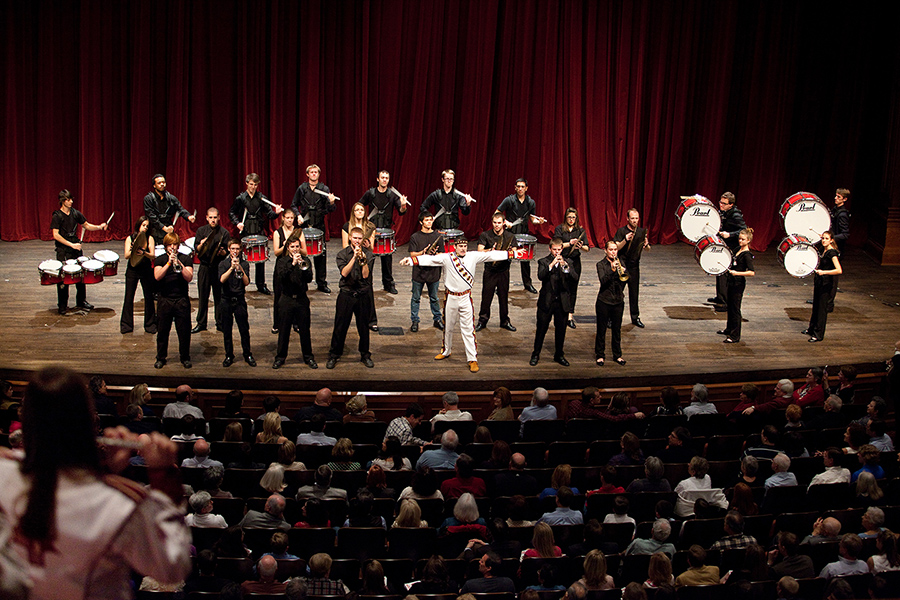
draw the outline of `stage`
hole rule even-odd
[[[702,271],[693,258],[693,247],[685,243],[653,248],[643,256],[641,267],[641,317],[647,328],[631,326],[626,310],[622,343],[626,366],[615,365],[607,348],[607,366],[594,366],[594,304],[597,292],[596,262],[603,254],[595,248],[585,258],[576,311],[577,328],[568,330],[566,344],[567,369],[553,362],[553,331],[549,331],[539,365],[530,367],[537,296],[523,290],[519,265],[511,265],[510,314],[516,333],[500,329],[495,298],[488,329],[477,333],[479,374],[469,373],[461,338],[455,331],[453,357],[437,363],[432,357],[441,350],[441,332],[433,328],[426,295],[420,308],[421,330],[409,333],[410,269],[399,265],[407,247],[398,248],[393,260],[398,296],[380,290],[381,268],[377,260],[374,277],[379,333],[371,333],[372,370],[359,363],[355,324],[348,334],[345,354],[334,370],[325,370],[338,288],[338,274],[334,260],[340,241],[328,242],[328,280],[332,295],[310,290],[313,348],[320,368],[314,371],[301,362],[299,337],[294,333],[287,362],[279,371],[271,369],[277,337],[271,333],[273,297],[259,294],[252,283],[247,294],[253,352],[259,366],[253,369],[241,359],[238,333],[235,326],[236,363],[225,369],[222,335],[213,329],[192,336],[192,369],[186,370],[179,364],[175,331],[171,333],[168,366],[154,370],[156,336],[142,332],[143,299],[139,290],[135,307],[135,333],[119,334],[119,319],[124,293],[125,260],[120,261],[118,275],[87,287],[87,300],[96,307],[91,312],[74,311],[75,289],[70,289],[69,314],[60,317],[56,309],[56,287],[39,285],[38,263],[54,257],[52,242],[0,243],[3,301],[0,305],[0,321],[6,348],[0,359],[0,377],[22,380],[33,370],[60,362],[89,374],[103,374],[111,385],[130,385],[141,381],[165,388],[187,382],[196,387],[216,389],[311,390],[324,386],[347,391],[487,390],[502,384],[520,391],[540,385],[552,389],[577,389],[589,384],[604,387],[633,387],[778,378],[784,374],[801,378],[809,366],[859,364],[872,373],[890,356],[900,334],[900,267],[879,267],[860,250],[851,248],[841,259],[844,270],[834,312],[829,315],[825,341],[812,345],[802,333],[810,317],[813,278],[794,279],[777,263],[774,245],[764,253],[754,252],[757,277],[748,279],[743,305],[743,331],[741,343],[725,345],[715,331],[724,327],[725,313],[717,313],[705,300],[714,295],[715,280]],[[85,255],[108,248],[122,255],[122,242],[86,245]],[[477,314],[481,298],[481,267],[473,295]],[[197,308],[197,283],[191,283],[192,312]],[[266,272],[270,288],[274,262],[268,262]],[[532,271],[536,287],[540,286],[533,261]],[[547,248],[543,244],[535,254],[543,257]]]

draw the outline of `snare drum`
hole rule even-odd
[[[536,237],[528,234],[516,234],[514,237],[516,248],[525,249],[526,252],[518,253],[514,256],[514,260],[528,261],[533,260],[535,248],[537,240]]]
[[[98,260],[93,259],[85,261],[82,265],[83,271],[83,280],[85,284],[92,284],[102,282],[104,278],[104,273],[105,267],[104,263]]]
[[[268,240],[265,236],[259,235],[253,235],[242,238],[242,250],[245,258],[248,262],[253,263],[263,262],[268,260],[269,255]]]
[[[732,253],[723,240],[717,236],[705,236],[698,241],[695,246],[695,258],[697,262],[706,273],[712,275],[720,275],[730,269],[733,261]]]
[[[689,240],[695,243],[705,237],[717,236],[721,225],[721,218],[718,210],[709,199],[698,194],[683,200],[676,211],[676,215],[682,234]]]
[[[104,276],[113,276],[117,275],[119,259],[119,255],[113,251],[107,250],[102,250],[95,253],[93,257],[104,264]]]
[[[389,255],[394,253],[396,249],[395,240],[395,234],[394,230],[386,228],[376,228],[374,238],[373,253],[376,255]]]
[[[819,255],[813,244],[808,238],[798,235],[788,235],[779,245],[777,251],[777,258],[789,274],[795,277],[802,278],[814,273],[819,264]]]
[[[200,260],[199,255],[196,251],[195,242],[196,244],[196,237],[192,237],[185,240],[184,244],[190,248],[193,259],[193,264],[200,264]]]
[[[39,264],[39,270],[41,281],[41,285],[50,285],[62,283],[63,279],[61,272],[63,263],[57,260],[45,260]]]
[[[823,232],[830,230],[831,224],[831,215],[825,204],[814,194],[806,192],[797,192],[784,201],[780,210],[785,230],[788,235],[802,236],[813,242],[818,242]]]
[[[82,266],[75,260],[76,264],[67,264],[62,267],[62,277],[63,275],[62,283],[66,285],[80,283],[83,281],[84,273]]]
[[[308,256],[318,256],[322,254],[324,249],[324,231],[310,227],[303,229],[303,231],[306,243],[307,253]]]
[[[464,237],[463,231],[456,229],[447,229],[438,231],[443,235],[444,241],[444,251],[448,253],[456,251],[455,250],[456,241]]]

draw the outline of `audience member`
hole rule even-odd
[[[460,589],[457,583],[451,580],[447,566],[443,558],[438,555],[432,555],[426,562],[425,566],[422,573],[422,578],[414,583],[408,590],[410,594],[456,594]]]
[[[217,528],[224,529],[228,527],[224,518],[220,515],[212,514],[213,506],[212,496],[206,491],[199,491],[190,496],[188,504],[193,512],[185,516],[185,524],[190,527],[207,528]]]
[[[321,414],[316,414],[310,418],[310,424],[311,432],[299,434],[296,443],[297,446],[309,445],[324,446],[333,446],[338,442],[336,438],[329,436],[324,433],[326,422],[325,416]]]
[[[416,528],[423,528],[428,527],[428,523],[421,519],[421,509],[417,501],[412,498],[407,498],[400,501],[400,505],[397,516],[393,522],[392,527]]]
[[[797,579],[802,579],[815,577],[812,558],[804,554],[799,554],[798,536],[791,532],[781,532],[777,536],[778,540],[776,548],[768,552],[767,561],[770,568],[771,578],[776,580],[786,576],[790,576]],[[780,562],[775,561],[781,556]]]
[[[752,489],[745,483],[739,483],[732,489],[732,499],[728,509],[738,512],[744,517],[757,515],[759,512],[759,508],[755,500]]]
[[[863,471],[858,477],[855,487],[855,491],[856,495],[852,503],[853,507],[860,507],[874,505],[882,505],[885,501],[885,495],[883,491],[872,473]]]
[[[881,452],[894,452],[894,444],[887,432],[887,426],[885,421],[881,419],[873,419],[866,425],[867,429],[867,433],[870,437],[869,443]]]
[[[855,482],[862,472],[869,472],[877,479],[883,479],[885,476],[884,469],[878,464],[880,460],[880,452],[873,446],[869,444],[865,444],[859,447],[857,454],[859,462],[863,466],[851,475],[851,483]]]
[[[284,467],[285,471],[302,471],[307,469],[304,463],[296,460],[296,445],[291,440],[285,440],[279,448],[278,455],[278,462]]]
[[[285,471],[284,466],[279,463],[272,463],[267,469],[263,475],[259,483],[260,487],[268,493],[282,493],[287,486],[284,481],[284,475]]]
[[[420,456],[416,464],[416,468],[429,467],[433,469],[453,469],[459,456],[456,449],[459,444],[459,437],[453,429],[449,429],[442,434],[440,448],[433,450],[424,451]]]
[[[251,419],[250,415],[242,411],[242,406],[244,394],[241,390],[232,390],[227,393],[224,399],[224,406],[219,412],[217,418],[234,419]]]
[[[501,567],[501,558],[494,552],[488,550],[480,559],[478,563],[478,569],[481,577],[468,580],[460,590],[460,594],[473,593],[485,593],[504,592],[514,594],[516,590],[514,582],[508,577],[497,576],[493,574]]]
[[[362,469],[361,463],[351,460],[355,453],[352,442],[349,438],[344,437],[337,440],[332,449],[332,460],[326,465],[334,471],[357,471]]]
[[[487,418],[487,420],[515,420],[514,414],[511,405],[512,399],[511,394],[509,389],[501,386],[494,391],[492,399],[492,404],[493,410]]]
[[[699,498],[705,499],[709,504],[723,508],[727,508],[727,502],[720,488],[712,488],[711,479],[708,474],[709,464],[705,458],[696,456],[690,460],[688,470],[690,477],[679,482],[675,489],[678,496],[675,508],[676,516],[686,517],[694,513],[694,503]]]
[[[673,544],[668,542],[671,532],[671,524],[665,519],[658,519],[653,522],[651,530],[651,538],[647,539],[641,538],[634,539],[625,551],[625,555],[629,555],[634,554],[638,555],[653,554],[659,552],[664,553],[670,559],[674,556],[675,548]],[[669,575],[671,575],[671,565],[669,565]]]
[[[296,497],[299,500],[305,498],[332,499],[332,498],[343,499],[347,499],[347,492],[343,489],[332,487],[331,482],[333,472],[331,468],[326,465],[321,465],[316,469],[314,484],[300,487]]]
[[[692,389],[690,403],[683,411],[689,421],[694,415],[701,414],[716,414],[717,410],[716,406],[708,401],[708,389],[703,385],[697,382]]]
[[[622,452],[610,458],[608,463],[615,466],[624,465],[639,465],[644,463],[644,456],[640,446],[640,438],[632,432],[626,432],[622,437],[620,441]]]
[[[413,474],[411,485],[403,489],[399,496],[400,501],[406,498],[421,499],[431,499],[435,498],[443,500],[444,499],[439,487],[437,476],[433,469],[427,466],[421,468],[416,470]]]
[[[172,436],[170,440],[177,442],[189,442],[197,440],[203,440],[204,438],[196,433],[197,428],[196,419],[192,414],[185,414],[180,419],[179,427],[180,432]]]
[[[440,535],[463,533],[482,539],[489,538],[485,520],[480,516],[478,506],[473,495],[467,492],[459,497],[453,508],[453,515],[445,519],[438,529]]]
[[[661,406],[657,407],[653,414],[661,416],[679,416],[685,414],[680,404],[680,399],[678,391],[673,387],[667,386],[660,389],[660,400]]]
[[[807,371],[805,384],[799,389],[794,391],[792,396],[793,402],[797,404],[802,408],[809,406],[823,406],[826,397],[825,380],[826,374],[822,368],[814,367]]]
[[[690,547],[688,551],[687,558],[688,570],[682,573],[675,578],[675,587],[703,585],[715,585],[719,583],[719,567],[706,564],[707,554],[705,550],[700,546],[695,544]]]
[[[248,510],[239,524],[242,529],[253,528],[275,528],[284,530],[288,530],[292,527],[284,520],[283,516],[286,503],[284,498],[279,494],[272,494],[265,503],[264,512],[260,512],[255,510]]]
[[[271,556],[277,560],[298,560],[299,557],[288,552],[289,546],[289,539],[287,534],[282,531],[277,531],[272,534],[270,542],[270,552],[263,554],[263,556]]]
[[[534,477],[524,472],[526,465],[526,461],[524,455],[520,453],[516,453],[512,455],[508,464],[508,471],[499,473],[495,475],[492,483],[495,494],[499,494],[512,496],[517,495],[530,496],[537,495],[539,490],[538,483]]]
[[[842,536],[839,546],[839,557],[838,561],[827,564],[819,574],[820,578],[830,579],[834,577],[841,577],[856,574],[861,574],[869,572],[868,566],[866,562],[858,559],[859,554],[863,551],[863,543],[859,536],[853,533],[847,533]]]
[[[762,430],[760,436],[760,445],[745,449],[745,455],[755,457],[759,460],[766,460],[771,461],[775,456],[781,452],[781,433],[774,425],[768,424]]]
[[[378,455],[370,464],[379,466],[385,470],[412,470],[412,464],[409,458],[404,457],[402,446],[399,439],[395,436],[390,436],[383,440],[381,450]]]
[[[304,580],[307,588],[307,595],[346,595],[350,591],[341,580],[334,580],[330,578],[331,569],[333,562],[331,557],[325,553],[316,553],[310,557],[308,564],[309,576]]]
[[[633,480],[628,486],[625,491],[629,493],[650,492],[672,492],[671,486],[668,480],[664,478],[664,465],[661,459],[652,455],[644,461],[645,471],[646,478]]]
[[[588,590],[608,590],[614,588],[615,584],[611,575],[607,573],[607,563],[605,555],[599,550],[592,550],[584,557],[583,568],[583,577],[577,581]]]
[[[396,499],[397,494],[395,489],[387,487],[385,471],[381,466],[373,464],[368,470],[366,480],[366,487],[360,489],[366,489],[372,493],[375,498],[387,498]]]
[[[256,443],[261,444],[281,444],[288,440],[282,434],[282,421],[277,413],[268,413],[264,416],[263,423],[263,429],[256,435]]]
[[[340,411],[332,406],[332,393],[330,389],[326,388],[321,388],[316,394],[313,404],[299,409],[293,418],[297,421],[310,421],[316,415],[322,415],[326,421],[343,421],[343,416]]]
[[[396,437],[402,445],[425,445],[427,442],[413,435],[413,429],[419,425],[424,418],[424,412],[418,403],[412,403],[407,406],[404,416],[397,417],[390,422],[386,430],[385,440],[392,436]]]
[[[867,559],[867,563],[871,572],[876,574],[887,571],[900,571],[900,553],[898,553],[898,536],[887,529],[882,529],[878,534],[876,540],[876,553]]]
[[[783,453],[779,453],[772,459],[772,467],[773,475],[768,478],[765,482],[765,488],[768,490],[774,487],[780,487],[797,486],[798,482],[796,476],[789,471],[791,463],[790,457]]]
[[[839,462],[842,456],[841,450],[835,447],[830,447],[821,453],[825,470],[821,473],[817,474],[812,478],[809,486],[810,488],[814,485],[824,485],[836,483],[842,483],[849,484],[851,475],[849,469],[841,467]]]
[[[440,489],[444,498],[457,498],[467,492],[476,497],[485,497],[487,494],[485,481],[482,478],[474,476],[475,463],[473,458],[467,454],[461,454],[456,461],[455,466],[456,476],[442,482]]]
[[[431,418],[432,432],[435,432],[435,424],[439,421],[473,421],[471,413],[459,410],[459,398],[457,393],[451,391],[442,395],[442,409]]]
[[[347,410],[347,414],[343,416],[343,423],[354,422],[374,422],[376,419],[374,411],[367,409],[367,399],[365,394],[360,393],[355,396],[346,402],[345,406]]]
[[[689,462],[695,453],[693,448],[691,447],[692,439],[690,432],[686,427],[676,427],[668,436],[666,447],[657,453],[657,457],[664,463],[684,463]]]
[[[169,418],[180,419],[187,414],[191,415],[196,419],[205,419],[202,411],[197,407],[192,405],[196,397],[195,391],[188,385],[184,384],[176,387],[175,402],[166,405],[163,412],[163,418]]]
[[[729,511],[724,520],[724,528],[725,536],[713,543],[710,549],[715,550],[740,549],[745,548],[751,544],[758,543],[754,537],[744,533],[744,518],[738,511]]]
[[[189,596],[193,592],[199,592],[218,593],[231,581],[217,576],[215,574],[217,562],[217,556],[212,550],[206,549],[199,552],[197,556],[196,563],[197,568],[195,573],[191,574],[185,581],[183,589],[185,596]]]
[[[543,514],[537,523],[546,523],[549,525],[564,525],[583,524],[583,516],[581,512],[571,508],[574,498],[574,494],[570,488],[563,486],[558,491],[556,498],[556,507],[554,511]]]
[[[285,584],[275,580],[275,576],[277,569],[277,561],[272,555],[263,555],[258,562],[258,569],[259,577],[258,581],[244,581],[241,585],[241,590],[246,594],[281,594],[285,592]]]
[[[218,461],[209,458],[210,451],[210,447],[209,443],[202,439],[195,441],[193,448],[194,452],[194,457],[183,459],[181,467],[197,467],[207,469],[213,467],[223,467],[222,463]]]
[[[643,585],[646,588],[659,588],[663,586],[674,586],[675,580],[672,569],[671,558],[665,551],[657,551],[652,554],[650,560],[648,570],[648,578]]]
[[[624,488],[615,484],[616,476],[616,467],[608,464],[601,468],[599,473],[601,486],[598,489],[589,491],[587,497],[596,494],[620,494],[625,492]]]
[[[627,514],[629,509],[630,503],[626,496],[619,495],[615,497],[613,508],[614,512],[606,515],[603,522],[604,524],[619,523],[628,523],[636,527],[636,520]]]
[[[862,539],[873,539],[877,538],[879,533],[884,529],[885,515],[884,511],[880,507],[869,506],[861,519],[861,524],[864,530],[859,536]]]
[[[525,422],[535,420],[557,420],[557,411],[555,407],[549,403],[549,393],[545,388],[539,387],[533,391],[531,404],[523,409],[519,417],[519,421],[521,422],[520,435],[524,435],[524,426]]]
[[[563,486],[569,487],[575,495],[580,494],[579,490],[571,485],[572,466],[568,464],[560,464],[555,467],[551,477],[551,486],[543,490],[539,496],[540,500],[557,494],[559,488]]]
[[[811,534],[806,536],[801,542],[801,544],[816,544],[834,542],[839,540],[841,525],[840,521],[833,517],[820,518],[815,523]]]

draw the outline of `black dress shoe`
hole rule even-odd
[[[576,324],[574,320],[575,319],[568,319],[567,324],[568,327],[574,329],[576,328]]]
[[[245,361],[248,365],[252,367],[256,367],[257,366],[257,362],[255,360],[252,356],[247,356],[249,357],[245,357]]]
[[[123,334],[128,334],[133,332],[133,328],[126,328],[122,327],[121,329],[120,327],[120,333]]]
[[[271,333],[274,334],[278,334],[279,332],[278,328],[274,327],[271,329]]]
[[[810,335],[811,333],[809,329],[808,328],[803,330],[800,333],[803,335]]]
[[[536,294],[538,293],[538,290],[531,284],[529,284],[524,286],[527,291],[531,293]]]
[[[398,291],[395,285],[391,284],[393,285],[387,286],[384,288],[387,292],[394,295],[398,294]]]
[[[410,332],[414,333],[419,331],[419,323],[417,322],[413,322],[411,323]]]
[[[515,333],[516,329],[514,326],[513,327],[509,321],[506,322],[501,324],[500,326],[501,328]]]
[[[271,295],[272,293],[267,286],[267,285],[264,284],[260,286],[257,286],[257,291],[265,295]]]
[[[154,365],[154,368],[158,369],[162,369],[166,363],[166,359],[157,359]]]
[[[624,365],[626,364],[626,360],[624,358],[620,357],[615,359],[615,362],[619,364],[620,365]]]
[[[726,312],[727,310],[727,305],[722,304],[722,305],[717,304],[714,308],[715,312]]]
[[[276,358],[273,363],[272,368],[274,369],[278,369],[282,367],[284,364],[286,362],[282,359]]]
[[[155,335],[157,332],[157,328],[155,325],[149,328],[145,328],[145,331],[146,333]]]
[[[227,356],[223,361],[222,366],[226,368],[231,366],[234,362],[234,357],[232,356]]]
[[[367,357],[365,358],[361,358],[360,362],[366,367],[368,368],[372,368],[374,367],[374,363],[371,358]]]
[[[369,327],[370,330],[374,332],[378,332],[379,330],[378,325],[376,324],[370,324]]]
[[[475,326],[474,329],[475,332],[478,332],[486,328],[486,324],[479,321]]]
[[[190,360],[182,360],[181,362],[183,366],[185,369],[189,369],[192,368],[192,364]]]
[[[816,343],[822,341],[821,339],[813,336],[808,339],[808,342],[812,343]]]
[[[317,369],[318,365],[314,358],[309,358],[304,360],[305,363],[312,369]]]
[[[327,362],[326,364],[326,368],[329,369],[334,369],[336,365],[337,361],[337,358],[330,357]]]
[[[207,328],[206,326],[202,327],[198,325],[191,330],[191,334],[196,334],[206,330]]]
[[[719,299],[716,297],[712,297],[707,299],[707,302],[716,304],[719,303]]]
[[[726,331],[724,330],[717,330],[716,334],[717,333],[719,335],[728,335]]]
[[[445,325],[443,321],[441,320],[437,320],[439,321],[434,321],[433,326],[438,329],[442,331],[445,329]]]
[[[554,362],[555,362],[561,365],[561,366],[568,367],[570,366],[570,364],[564,356],[559,356],[561,357],[556,357],[554,358]]]
[[[529,363],[530,366],[535,366],[538,364],[539,360],[539,356],[535,354],[532,354]]]
[[[318,291],[328,294],[330,294],[331,293],[331,289],[326,285],[328,284],[323,284],[318,286],[317,287]]]
[[[739,340],[734,339],[730,337],[727,337],[724,341],[723,339],[723,343],[731,344],[732,343],[737,343]]]
[[[66,315],[67,311],[67,308],[65,307],[61,307],[63,308],[58,308],[58,314],[61,315]]]
[[[78,304],[78,308],[82,308],[89,311],[93,309],[94,309],[94,305],[91,304],[86,301],[82,302],[84,303]]]
[[[644,328],[645,326],[640,319],[641,318],[637,318],[632,320],[632,324],[639,328]]]

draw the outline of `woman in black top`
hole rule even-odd
[[[126,238],[124,249],[124,258],[126,265],[125,282],[126,286],[123,307],[120,319],[120,333],[125,334],[133,331],[133,317],[134,299],[138,283],[140,282],[144,298],[144,328],[147,333],[156,333],[156,317],[153,296],[155,281],[153,276],[154,240],[149,234],[149,218],[143,215],[138,218],[131,236]],[[131,261],[132,254],[136,254],[142,257],[137,266],[132,266]],[[144,234],[144,243],[139,247],[135,245],[140,233]]]
[[[822,234],[822,255],[820,261],[819,268],[815,270],[813,308],[808,328],[801,333],[810,335],[809,342],[819,342],[824,338],[827,316],[827,306],[834,284],[834,276],[843,274],[839,259],[839,254],[834,241],[832,231],[827,231]]]
[[[597,263],[597,269],[600,285],[595,307],[597,330],[595,341],[595,354],[597,366],[603,366],[605,362],[605,346],[607,323],[611,321],[612,337],[611,343],[614,361],[623,366],[626,362],[622,357],[621,338],[621,326],[624,307],[624,297],[623,290],[625,284],[619,274],[620,267],[617,242],[608,239],[605,246],[605,257]]]
[[[735,343],[740,341],[742,317],[741,312],[741,305],[747,277],[755,276],[752,253],[750,253],[749,246],[753,236],[753,228],[745,228],[738,235],[739,249],[734,258],[733,267],[727,271],[727,321],[726,328],[716,333],[727,336],[723,343]]]
[[[293,208],[289,208],[284,210],[281,216],[282,220],[282,226],[276,230],[273,236],[273,248],[276,259],[287,251],[286,250],[288,240],[297,228],[296,223],[297,214]],[[277,278],[273,278],[274,302],[273,321],[272,334],[278,333],[278,326],[280,314],[278,306],[282,290],[281,281]],[[303,256],[307,256],[307,250],[305,236],[301,228],[299,230],[300,248],[300,252]]]
[[[562,256],[574,271],[576,275],[569,291],[571,296],[573,309],[577,300],[577,290],[581,272],[581,266],[580,253],[590,251],[586,239],[586,232],[580,225],[577,211],[573,206],[566,209],[563,223],[557,226],[553,236],[563,240],[563,249]],[[568,314],[568,327],[575,329],[574,312]]]

